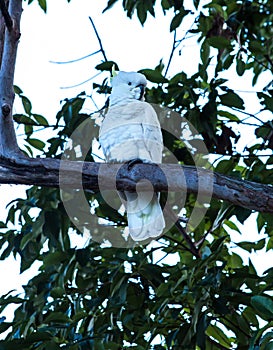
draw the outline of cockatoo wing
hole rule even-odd
[[[101,145],[107,161],[114,162],[125,162],[137,158],[148,162],[161,163],[162,157],[162,152],[163,144],[161,130],[156,113],[150,104],[145,102],[135,101],[128,104],[110,108],[102,124],[99,137]]]

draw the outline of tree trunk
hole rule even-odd
[[[0,1],[1,16],[0,23],[0,36],[1,34],[0,43],[1,60],[0,81],[0,155],[5,157],[14,158],[22,156],[17,143],[13,122],[12,110],[14,99],[14,91],[13,87],[14,81],[14,75],[16,58],[18,42],[20,37],[20,21],[22,10],[22,0],[10,0],[8,10],[6,7],[6,2],[3,0]],[[3,21],[5,23],[5,27],[3,30]]]

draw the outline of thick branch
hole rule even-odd
[[[62,161],[55,159],[37,159],[21,158],[15,161],[12,161],[5,158],[0,158],[0,184],[15,184],[36,185],[50,187],[55,187],[82,188],[97,191],[104,189],[113,189],[133,191],[138,183],[138,190],[150,190],[148,182],[152,183],[156,191],[160,191],[165,192],[170,191],[194,193],[201,195],[209,201],[211,196],[255,211],[273,213],[273,187],[269,185],[261,184],[230,177],[203,169],[187,166],[182,166],[174,164],[163,164],[159,166],[151,164],[136,164],[129,172],[126,166],[120,168],[120,164],[88,163],[72,161]],[[142,181],[144,178],[148,181]]]
[[[6,4],[5,0],[0,0],[0,9],[5,21],[6,26],[10,32],[10,30],[11,30],[13,26],[13,22],[11,17],[10,16],[10,15],[6,6]]]
[[[5,21],[3,16],[1,14],[0,17],[0,68],[1,70],[2,57],[4,44],[5,28]]]
[[[5,31],[1,66],[0,75],[0,155],[13,158],[20,152],[18,147],[12,119],[12,110],[14,98],[14,92],[13,88],[14,82],[14,74],[18,42],[20,35],[20,21],[22,10],[22,0],[9,0],[9,14],[12,20],[12,26]]]

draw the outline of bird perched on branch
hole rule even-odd
[[[107,162],[127,163],[131,166],[134,162],[153,163],[161,163],[162,159],[163,144],[162,135],[159,122],[155,111],[151,105],[144,101],[144,92],[147,82],[145,75],[135,72],[125,72],[121,71],[112,78],[112,91],[110,97],[109,109],[101,126],[99,140]],[[162,233],[165,226],[165,222],[162,210],[159,201],[159,194],[153,191],[132,193],[132,192],[125,191],[119,193],[121,199],[126,208],[128,221],[129,233],[134,241],[143,241],[147,239],[157,237]]]

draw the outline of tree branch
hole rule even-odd
[[[2,58],[4,44],[5,30],[5,21],[3,15],[0,15],[0,68],[1,70]]]
[[[95,25],[91,17],[89,15],[89,19],[93,28],[98,41],[99,42],[100,50],[103,56],[105,61],[108,61],[104,50],[102,44],[102,42],[97,30]]]
[[[188,234],[181,225],[179,221],[179,217],[175,214],[171,208],[165,206],[165,209],[168,215],[172,220],[175,224],[176,227],[181,234],[184,239],[187,243],[189,247],[189,251],[195,256],[198,258],[200,258],[200,253]]]
[[[5,21],[5,23],[9,31],[11,31],[13,26],[13,22],[11,17],[6,6],[6,1],[4,0],[0,0],[0,9]]]
[[[21,154],[18,146],[14,129],[12,114],[12,110],[14,98],[14,89],[13,91],[15,66],[17,51],[18,41],[20,37],[20,21],[22,10],[22,0],[9,0],[9,13],[12,20],[12,27],[5,31],[1,66],[0,77],[0,155],[13,158]],[[6,17],[4,21],[7,21]],[[1,7],[3,14],[3,6],[2,9]]]
[[[273,187],[270,185],[256,183],[227,176],[204,169],[190,166],[182,166],[175,164],[161,164],[160,167],[154,164],[136,164],[129,172],[126,166],[122,166],[118,164],[92,163],[77,161],[61,161],[57,159],[25,158],[19,158],[15,161],[0,156],[0,184],[14,184],[35,185],[49,187],[64,187],[77,189],[82,188],[96,191],[110,189],[133,191],[137,188],[142,191],[150,191],[150,187],[147,181],[140,181],[145,179],[152,183],[156,191],[166,192],[171,191],[176,191],[200,194],[209,201],[211,196],[217,199],[223,200],[242,207],[260,212],[273,213]],[[211,188],[210,184],[212,184],[212,194]]]
[[[172,48],[169,59],[167,65],[165,72],[164,77],[167,77],[167,75],[169,68],[171,64],[171,62],[173,58],[174,53],[176,49],[176,30],[174,30],[174,35]]]
[[[85,59],[90,57],[102,51],[100,50],[98,50],[90,54],[83,56],[79,58],[67,61],[49,61],[50,63],[57,64],[69,64],[73,63],[78,62]]]

